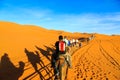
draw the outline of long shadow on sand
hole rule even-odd
[[[6,53],[1,57],[0,68],[0,80],[18,80],[21,75],[22,77],[22,75],[24,71],[24,69],[25,63],[21,61],[19,63],[19,67],[17,68],[11,61],[7,53]]]
[[[48,80],[52,78],[53,74],[52,76],[49,74],[52,74],[52,70],[50,70],[50,67],[51,63],[47,64],[46,65],[43,59],[41,58],[45,57],[43,58],[47,58],[48,61],[51,61],[50,56],[51,58],[51,54],[49,53],[51,49],[53,52],[52,48],[45,46],[47,50],[45,50],[36,46],[35,46],[39,51],[39,52],[37,51],[33,52],[26,49],[26,47],[24,51],[27,57],[29,62],[30,62],[33,67],[35,71],[35,72],[32,73],[23,79],[23,80],[30,79],[34,78],[38,73],[41,80]],[[40,67],[38,70],[37,64],[41,65],[40,66]],[[42,74],[43,70],[46,74]],[[47,79],[46,78],[47,76]]]
[[[38,47],[39,46],[35,46],[40,52],[43,56],[44,56],[50,61],[51,61],[50,56],[51,56],[50,51],[51,49],[52,51],[52,48],[45,46],[46,48],[46,50],[43,49]]]

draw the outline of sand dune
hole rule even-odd
[[[14,23],[8,22],[0,22],[0,55],[1,63],[5,62],[5,63],[0,65],[4,65],[6,67],[2,68],[2,72],[6,72],[10,73],[4,76],[4,77],[8,76],[7,80],[11,79],[15,79],[19,78],[19,80],[31,80],[29,79],[36,80],[40,80],[40,76],[41,78],[42,79],[53,79],[53,71],[51,67],[50,69],[50,61],[51,55],[54,50],[54,44],[58,39],[58,35],[65,35],[69,37],[69,39],[72,38],[87,37],[91,36],[91,34],[73,33],[61,31],[52,30],[48,30],[41,27],[30,25],[22,25]],[[68,80],[119,80],[120,78],[120,36],[118,35],[114,36],[110,36],[106,35],[96,34],[94,39],[89,42],[88,44],[86,43],[84,44],[86,45],[79,49],[72,55],[73,60],[72,58],[73,68],[69,70],[67,76]],[[37,64],[40,74],[36,73],[33,67],[29,61],[32,60],[34,61],[38,59],[33,57],[35,56],[30,53],[38,55],[36,54],[38,53],[39,54],[40,64]],[[7,63],[5,60],[6,57],[3,58],[4,53],[7,53],[10,60]],[[22,70],[22,64],[19,64],[19,61],[23,61],[25,64],[24,70]],[[2,73],[3,74],[1,71],[0,74]],[[12,76],[13,78],[10,77]]]
[[[97,35],[95,39],[93,40],[87,45],[78,50],[72,57],[74,58],[72,59],[76,61],[76,64],[73,60],[74,68],[71,72],[74,70],[74,77],[73,75],[72,80],[119,80],[120,78],[120,44],[119,46],[120,42],[119,43],[120,36],[114,37],[102,35]]]

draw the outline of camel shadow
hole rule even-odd
[[[1,57],[0,66],[0,80],[18,80],[21,75],[22,77],[22,75],[24,71],[25,63],[21,61],[19,63],[19,67],[16,67],[11,61],[7,53],[6,53]]]
[[[44,56],[50,61],[51,61],[50,57],[51,57],[50,51],[53,50],[49,47],[45,46],[47,50],[45,50],[41,48],[38,47],[38,46],[34,46],[40,51],[40,53]]]
[[[44,45],[44,46],[46,49],[45,51],[44,49],[37,47],[39,46],[35,46],[40,52],[43,56],[45,56],[50,62],[52,68],[55,64],[55,60],[54,60],[56,56],[57,59],[57,55],[55,54],[55,50],[54,45],[52,48]]]
[[[48,65],[45,65],[44,61],[41,59],[41,56],[39,52],[37,51],[34,52],[27,50],[26,47],[24,51],[27,57],[29,62],[30,62],[33,67],[35,71],[34,73],[33,71],[33,73],[29,75],[25,78],[22,80],[25,80],[32,76],[36,74],[36,73],[40,75],[39,76],[41,80],[45,80],[45,76],[49,76],[50,78],[50,72],[51,72],[48,67]],[[46,73],[44,76],[42,73],[42,71],[45,71]],[[40,68],[38,68],[37,64],[41,65],[40,66]],[[45,54],[44,53],[44,55],[45,55]],[[47,58],[48,58],[48,57],[47,56]]]

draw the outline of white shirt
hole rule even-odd
[[[64,40],[66,44],[66,46],[68,46],[68,42],[69,43],[67,39],[64,39]]]

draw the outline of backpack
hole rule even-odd
[[[66,48],[65,50],[66,46],[66,45],[64,41],[59,41],[59,52],[63,53],[64,55],[66,50]]]

